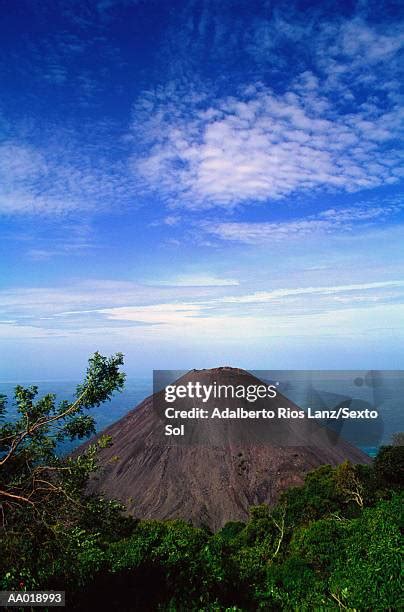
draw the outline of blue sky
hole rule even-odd
[[[153,368],[194,368],[227,364],[250,368],[403,368],[404,243],[402,78],[404,31],[399,2],[274,2],[243,0],[142,1],[138,0],[2,1],[0,28],[0,276],[0,378],[4,380],[66,378],[78,376],[92,351],[124,351],[129,374],[150,372]]]

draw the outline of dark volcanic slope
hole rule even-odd
[[[101,452],[102,473],[94,481],[92,487],[111,497],[121,499],[135,516],[142,518],[182,518],[217,529],[230,520],[242,520],[246,518],[249,506],[260,503],[273,503],[281,491],[292,485],[301,485],[305,472],[323,464],[337,465],[347,458],[355,463],[370,463],[370,457],[310,419],[278,419],[270,424],[271,430],[263,436],[262,422],[227,420],[218,425],[216,420],[187,421],[186,426],[194,444],[180,444],[173,438],[163,439],[159,410],[164,398],[161,393],[150,397],[102,433],[112,436],[113,445]],[[219,368],[211,370],[191,371],[180,380],[182,384],[192,381],[210,385],[215,380],[221,384],[261,384],[259,380],[244,371],[232,368]],[[274,399],[260,400],[253,404],[243,400],[228,400],[229,408],[240,406],[250,410],[264,408],[273,409],[279,406],[298,408],[280,394]],[[176,408],[190,409],[195,403],[186,399],[176,403]]]

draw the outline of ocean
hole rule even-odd
[[[381,417],[374,422],[336,422],[328,421],[324,424],[339,431],[340,435],[372,456],[376,454],[379,446],[390,443],[392,434],[404,429],[404,371],[362,372],[339,372],[271,371],[255,370],[254,373],[262,380],[279,382],[279,390],[302,408],[310,407],[323,409],[343,404],[355,408],[376,407]],[[148,377],[127,378],[123,392],[115,394],[111,401],[91,410],[91,414],[95,417],[97,433],[123,416],[154,391],[152,374]],[[59,400],[72,400],[78,381],[23,381],[18,384],[25,386],[38,385],[38,397],[54,392]],[[15,420],[18,415],[13,399],[13,392],[17,382],[2,382],[0,386],[0,393],[8,397],[7,420]],[[81,441],[62,443],[57,449],[60,454],[71,452]]]
[[[130,378],[125,381],[125,387],[122,393],[115,393],[111,400],[104,403],[88,412],[95,418],[97,432],[99,432],[114,422],[118,420],[152,393],[153,382],[151,377],[146,377]],[[80,381],[33,381],[25,382],[23,381],[17,384],[27,387],[33,385],[38,386],[38,398],[49,393],[54,393],[57,397],[57,401],[66,400],[71,401],[74,397],[74,392]],[[13,402],[13,395],[16,382],[4,382],[0,384],[0,394],[8,396],[8,408],[6,416],[7,420],[14,420],[19,416],[16,407]],[[75,440],[65,442],[57,447],[60,454],[68,453],[83,442]]]

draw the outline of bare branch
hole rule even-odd
[[[28,503],[34,506],[34,504],[30,499],[23,496],[13,494],[3,490],[0,490],[0,496],[3,495],[10,498],[15,499],[17,499]]]

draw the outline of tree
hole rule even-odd
[[[72,494],[75,484],[82,485],[83,479],[94,465],[94,448],[90,448],[84,459],[60,459],[55,453],[57,443],[67,439],[81,439],[95,432],[93,417],[84,412],[111,398],[113,391],[123,389],[125,375],[119,371],[119,366],[123,364],[123,354],[118,354],[108,359],[96,352],[90,359],[86,377],[83,383],[77,387],[74,402],[63,401],[57,406],[55,394],[48,394],[35,402],[39,390],[35,385],[27,388],[18,385],[15,389],[15,400],[20,417],[17,421],[4,423],[0,427],[0,501],[4,526],[6,511],[27,504],[35,511],[43,504],[49,505],[51,497],[62,495],[75,504]],[[7,402],[3,396],[0,405],[0,412],[4,418]]]
[[[340,603],[343,608],[351,610],[397,610],[403,608],[402,572],[402,555],[403,495],[393,493],[392,499],[379,501],[374,507],[365,508],[358,518],[348,522],[345,528],[340,553],[336,556],[329,578],[329,588],[333,598]]]
[[[392,445],[395,446],[404,446],[404,432],[397,432],[392,435]]]
[[[347,460],[346,460],[336,468],[335,473],[336,487],[338,492],[344,497],[347,502],[352,501],[358,505],[362,509],[364,506],[364,487],[359,477],[357,468]]]
[[[379,451],[374,461],[374,470],[378,483],[381,488],[391,488],[402,487],[404,483],[404,445],[398,446],[382,446]]]
[[[40,540],[45,542],[42,553],[46,556],[46,549],[53,550],[56,543],[69,547],[68,538],[73,535],[82,522],[90,516],[97,517],[98,523],[107,521],[111,525],[117,513],[121,514],[122,506],[114,502],[96,501],[85,493],[89,475],[97,468],[97,449],[111,443],[107,437],[102,437],[79,456],[60,457],[57,453],[57,444],[66,440],[82,439],[95,432],[94,419],[87,411],[109,399],[114,392],[122,390],[126,376],[119,370],[124,361],[121,353],[107,358],[97,352],[89,360],[87,372],[83,383],[77,387],[74,400],[57,403],[55,394],[48,394],[38,399],[38,388],[17,386],[15,390],[15,403],[20,417],[14,421],[6,421],[6,398],[0,398],[0,532],[2,543],[0,570],[18,566],[22,569],[26,560],[26,574],[33,575],[38,571],[32,566],[40,560],[30,556]],[[5,586],[13,584],[13,575],[10,580]]]

